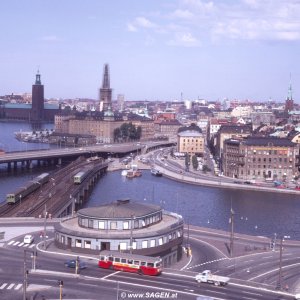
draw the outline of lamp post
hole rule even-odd
[[[132,215],[131,216],[130,234],[130,254],[132,254],[133,244],[133,230],[135,217]]]
[[[289,236],[283,236],[282,238],[281,236],[280,244],[279,261],[279,272],[278,276],[277,289],[281,290],[282,288],[282,261],[283,245],[284,239],[288,239],[291,237]]]
[[[232,206],[231,209],[231,213],[229,221],[231,225],[230,240],[230,257],[234,256],[233,255],[234,243],[234,212]]]
[[[45,203],[44,216],[44,240],[43,247],[44,245],[44,250],[46,250],[46,222],[47,216],[46,205]]]

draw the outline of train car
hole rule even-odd
[[[39,183],[43,185],[44,184],[48,182],[49,180],[50,174],[48,173],[42,173],[42,174],[36,177],[33,181],[39,182]]]
[[[81,184],[88,175],[90,169],[85,169],[85,170],[78,172],[74,177],[74,184]]]
[[[19,201],[23,199],[36,190],[42,185],[48,182],[49,180],[49,173],[44,173],[27,182],[23,187],[18,188],[14,193],[10,193],[6,195],[6,202],[9,204],[14,204]]]

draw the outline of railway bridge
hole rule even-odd
[[[8,204],[6,203],[0,207],[0,217],[36,217],[40,218],[49,217],[61,217],[73,214],[76,210],[82,206],[87,199],[95,184],[99,179],[107,170],[108,164],[104,159],[96,157],[96,159],[87,159],[82,156],[67,166],[49,174],[49,181],[40,187],[28,196],[26,198],[16,197],[16,202],[13,204]],[[74,184],[74,175],[83,170],[87,173],[79,184]]]

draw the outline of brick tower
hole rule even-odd
[[[32,85],[32,100],[31,117],[31,121],[34,122],[39,122],[43,121],[44,117],[44,87],[41,83],[41,77],[38,70],[36,75],[36,79],[35,84]]]

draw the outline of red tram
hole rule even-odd
[[[153,257],[138,255],[134,254],[122,253],[115,251],[109,251],[105,250],[100,252],[100,258],[98,264],[99,267],[109,269],[114,269],[114,270],[130,272],[142,274],[153,276],[159,275],[162,271],[162,259],[159,257]]]

